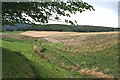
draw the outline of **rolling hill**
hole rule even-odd
[[[45,31],[64,31],[77,32],[99,32],[112,31],[117,31],[120,29],[116,28],[109,27],[99,26],[85,25],[72,26],[70,25],[56,24],[48,24],[46,25],[42,25],[32,26],[31,25],[30,30]]]
[[[2,27],[2,30],[5,31],[25,31],[29,30],[42,31],[65,31],[69,32],[67,31],[72,32],[97,32],[112,31],[118,31],[119,29],[120,28],[115,28],[109,27],[99,26],[85,25],[72,26],[70,25],[57,24],[53,24],[41,25],[30,25],[22,24],[24,25],[20,24],[17,24],[13,26],[7,26],[7,25]]]

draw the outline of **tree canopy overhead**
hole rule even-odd
[[[60,16],[65,16],[70,17],[70,14],[76,14],[78,12],[82,13],[83,12],[86,10],[94,10],[93,6],[92,6],[85,2],[81,1],[77,2],[78,1],[74,2],[3,2],[2,5],[2,19],[3,25],[6,24],[20,23],[24,23],[35,24],[35,22],[48,23],[48,19],[49,20],[51,16],[55,19],[53,20],[58,20],[58,21],[60,20]],[[73,25],[78,22],[74,21],[76,22],[74,22],[70,20],[66,19],[65,20],[66,23],[71,23]],[[28,16],[32,18],[32,20],[31,20],[25,17],[29,17]],[[23,13],[25,14],[23,18]]]

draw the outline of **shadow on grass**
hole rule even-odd
[[[8,49],[4,48],[2,48],[2,75],[3,79],[8,78],[38,78],[38,76],[33,66],[32,65],[31,61],[30,61],[23,55],[19,52],[12,51]]]

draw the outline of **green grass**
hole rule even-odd
[[[26,59],[26,57],[19,52],[12,51],[8,49],[4,48],[2,48],[3,53],[2,56],[2,62],[3,60],[2,69],[2,73],[3,71],[2,76],[4,78],[25,78],[23,77],[28,78],[36,78],[37,76],[37,75],[34,70],[32,66],[31,67],[31,62],[30,61]]]
[[[34,53],[32,50],[31,45],[31,44],[22,43],[18,42],[13,42],[3,41],[3,47],[7,49],[10,49],[12,51],[18,51],[22,54],[28,59],[32,61],[32,64],[37,72],[39,76],[39,77],[44,78],[61,78],[74,77],[78,77],[82,76],[77,73],[74,73],[63,69],[47,62],[41,58],[39,56],[36,61],[36,62],[33,61],[35,60],[31,58]],[[2,71],[5,72],[6,75],[8,73],[6,71]],[[14,68],[13,71],[14,73]],[[38,56],[37,54],[36,56]],[[23,75],[22,77],[24,77]]]
[[[89,53],[89,52],[85,54],[86,53],[82,53],[78,52],[80,53],[71,54],[68,52],[62,51],[62,49],[63,48],[65,47],[61,44],[55,43],[43,43],[45,44],[45,48],[47,49],[44,53],[46,56],[47,54],[49,58],[52,63],[59,65],[62,63],[64,63],[64,64],[66,68],[70,68],[74,65],[78,65],[81,66],[79,67],[83,69],[85,68],[90,69],[98,67],[102,68],[98,71],[111,75],[112,75],[116,77],[118,76],[118,68],[117,70],[118,66],[118,46],[116,44],[113,46],[109,48],[99,51],[98,51],[95,53]],[[85,64],[81,64],[81,62],[86,62]],[[108,72],[105,70],[110,69],[110,71]],[[60,49],[57,48],[57,47],[62,48]]]
[[[0,33],[5,34],[18,34],[23,32],[25,31],[6,31],[4,32],[0,32]]]
[[[5,69],[3,69],[4,75],[6,75],[2,77],[14,77],[18,75],[18,77],[27,77],[31,76],[36,77],[30,74],[33,74],[41,78],[71,78],[69,77],[76,78],[87,78],[85,77],[91,78],[95,76],[83,75],[80,74],[76,71],[70,71],[71,68],[78,66],[81,68],[79,69],[92,69],[98,67],[100,67],[100,69],[96,71],[102,72],[109,75],[116,77],[118,76],[118,46],[116,41],[117,37],[116,35],[102,35],[78,36],[69,36],[68,35],[69,39],[61,37],[59,39],[58,37],[59,43],[56,43],[48,42],[41,38],[39,38],[37,42],[35,42],[36,38],[34,38],[28,37],[24,38],[18,35],[10,36],[14,34],[10,34],[10,35],[3,37],[2,41],[3,55],[4,53],[3,57],[7,57],[3,60],[4,64],[5,62],[7,63],[3,65]],[[48,61],[43,58],[42,57],[37,55],[32,49],[32,44],[39,46],[39,48],[43,48],[42,54],[47,56],[48,57]],[[67,41],[71,43],[69,46],[68,44],[64,45],[65,44],[61,41],[64,40],[67,39]],[[27,64],[23,67],[25,68],[18,66],[21,64]],[[20,70],[20,73],[16,74],[17,69]],[[24,69],[29,70],[27,74],[24,70]],[[61,65],[63,62],[65,66],[61,67]],[[76,44],[78,45],[71,44],[74,42],[78,43]],[[15,68],[11,70],[10,68],[14,68],[13,67]],[[84,49],[87,47],[88,47],[88,49]],[[37,58],[35,61],[35,57],[37,57]],[[11,62],[13,64],[8,64]],[[28,69],[26,69],[27,67],[25,66],[28,66]],[[34,53],[34,57],[32,57],[33,55]],[[81,62],[85,62],[84,64]],[[15,74],[11,74],[11,73],[15,73]],[[74,40],[71,40],[73,39],[74,37]],[[99,43],[99,44],[97,43],[98,41]],[[101,50],[98,49],[101,48]],[[110,69],[109,70],[109,71],[106,70]],[[11,75],[11,76],[9,75],[10,73]]]

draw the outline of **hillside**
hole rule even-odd
[[[31,25],[30,30],[45,31],[64,31],[77,32],[99,32],[112,31],[116,31],[119,29],[115,28],[101,26],[94,26],[90,25],[92,26],[88,25],[83,25],[73,26],[69,25],[57,24],[48,24],[46,25],[42,25],[32,26]]]
[[[2,73],[3,71],[2,76],[4,78],[24,78],[22,77],[31,78],[37,78],[37,75],[34,69],[33,70],[33,66],[31,66],[31,62],[23,55],[19,52],[15,51],[12,51],[8,49],[4,48],[2,48],[2,53],[3,51],[2,58],[2,62],[3,60],[2,67]]]
[[[44,32],[44,34],[41,32],[38,33],[38,32],[29,31],[29,32],[30,33],[26,32],[20,33],[20,35],[13,32],[9,33],[10,34],[5,33],[2,35],[3,39],[3,46],[2,46],[7,52],[7,49],[11,51],[12,51],[11,53],[7,53],[8,55],[14,52],[13,54],[17,55],[18,53],[14,53],[16,52],[20,52],[19,53],[20,54],[24,55],[25,58],[29,60],[33,68],[29,70],[31,73],[32,74],[38,75],[39,78],[111,78],[115,77],[114,78],[118,77],[118,46],[118,42],[120,42],[118,39],[118,32],[108,32],[84,33],[66,32],[60,33],[59,31],[56,35],[56,32]],[[6,77],[14,77],[14,75],[20,75],[18,74],[14,74],[16,73],[14,69],[13,70],[14,73],[9,76],[3,75],[4,79]],[[36,46],[39,48],[37,50],[41,52],[39,53],[37,52],[32,49],[32,45]],[[4,74],[9,74],[9,72],[5,71],[5,69],[9,69],[4,63],[3,65],[4,69]],[[36,37],[36,33],[42,36],[43,37]],[[18,69],[22,70],[22,68],[20,69],[19,67],[21,66],[19,66],[15,68]],[[21,77],[26,77],[23,75],[21,75]],[[4,60],[4,62],[7,61],[8,64],[8,61],[6,60]],[[25,34],[26,33],[27,36],[24,36]],[[21,60],[22,59],[19,59],[23,62],[25,62]],[[13,62],[15,61],[11,61],[11,63]],[[33,36],[29,35],[32,34]],[[47,36],[45,35],[46,33],[47,35]],[[3,56],[6,57],[8,56]],[[14,64],[17,65],[19,64]],[[11,66],[13,65],[8,65]]]
[[[69,32],[67,31],[72,32],[97,32],[112,31],[117,31],[120,29],[114,28],[101,26],[97,26],[87,25],[82,25],[74,26],[68,25],[58,24],[54,24],[40,25],[32,25],[22,24],[24,25],[20,24],[17,24],[13,26],[7,26],[7,25],[2,27],[2,30],[5,31],[25,31],[29,30],[42,31],[65,31]]]

